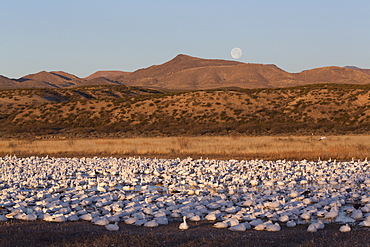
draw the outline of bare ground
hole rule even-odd
[[[307,233],[307,225],[300,225],[292,229],[283,226],[281,231],[277,232],[268,232],[264,231],[248,230],[244,232],[233,232],[227,229],[217,229],[212,227],[213,222],[198,222],[200,223],[189,222],[190,229],[183,231],[178,229],[179,223],[173,222],[166,226],[162,226],[155,228],[138,227],[126,224],[122,222],[119,223],[120,229],[118,232],[109,232],[104,227],[94,225],[88,222],[81,222],[53,223],[41,221],[27,222],[16,220],[11,220],[7,222],[0,222],[0,246],[149,246],[153,247],[158,246],[316,246],[369,246],[370,232],[367,228],[363,228],[353,227],[352,231],[347,233],[342,233],[338,230],[341,225],[335,224],[326,225],[325,229],[319,231],[315,233]]]

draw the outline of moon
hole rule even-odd
[[[239,59],[242,55],[242,50],[240,48],[236,47],[232,49],[231,52],[231,56],[235,59]]]

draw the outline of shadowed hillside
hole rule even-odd
[[[1,75],[0,76],[0,88],[14,88],[16,85],[16,81],[10,79]]]
[[[50,135],[92,137],[203,135],[265,135],[288,134],[321,134],[370,133],[370,85],[317,84],[288,88],[216,90],[193,91],[172,93],[141,88],[116,85],[106,86],[93,86],[70,89],[16,89],[0,91],[0,135],[4,137],[17,135],[22,136]]]
[[[365,69],[359,68],[355,66],[347,66],[344,68],[347,68],[357,70],[369,75],[370,75],[370,69]]]

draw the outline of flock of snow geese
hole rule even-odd
[[[61,158],[39,157],[18,158],[14,156],[0,157],[0,221],[14,219],[30,221],[39,220],[54,222],[61,222],[85,220],[104,227],[110,231],[119,231],[119,222],[147,227],[155,227],[176,221],[181,222],[178,229],[185,230],[189,228],[187,221],[209,221],[217,228],[227,228],[233,231],[245,231],[249,229],[272,231],[279,231],[282,226],[293,227],[307,223],[307,232],[315,232],[324,228],[327,223],[335,222],[341,225],[338,231],[345,232],[351,231],[351,227],[370,227],[370,165],[367,159],[341,162],[335,160],[301,161],[230,160],[184,159],[114,158]]]

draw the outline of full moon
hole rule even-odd
[[[231,51],[231,56],[235,59],[237,59],[241,57],[242,55],[242,50],[240,48],[236,47],[237,48],[233,48]]]

